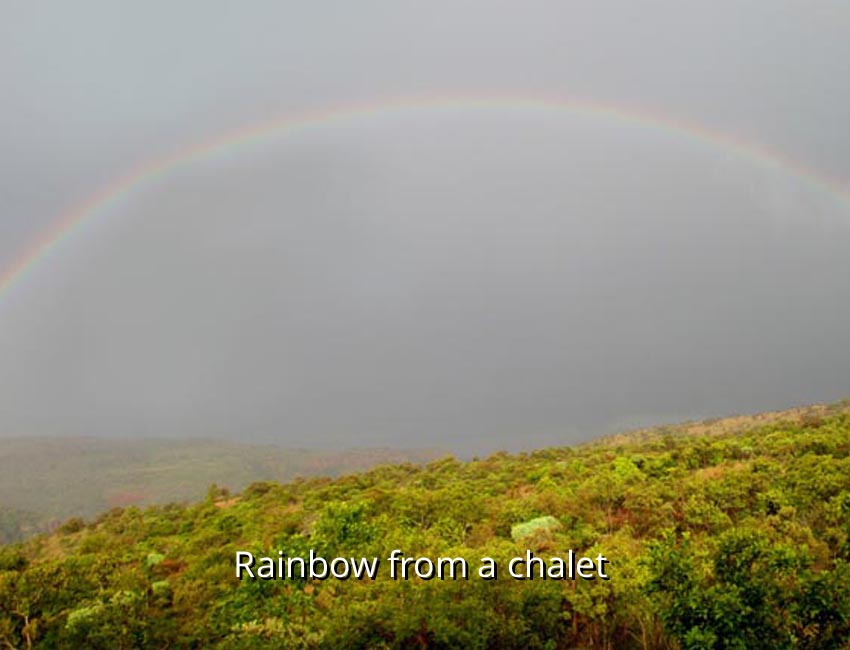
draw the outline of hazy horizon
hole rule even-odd
[[[839,2],[616,3],[470,3],[409,8],[388,1],[321,7],[268,3],[249,14],[243,7],[153,3],[131,8],[95,1],[90,7],[14,5],[0,27],[0,72],[8,90],[0,107],[0,278],[57,220],[140,165],[272,118],[406,97],[563,97],[637,110],[757,144],[835,183],[834,193],[795,172],[671,130],[606,115],[501,104],[387,111],[341,119],[208,156],[141,184],[78,230],[0,298],[0,436],[208,437],[307,448],[444,448],[461,454],[566,444],[641,426],[830,402],[850,395],[850,159],[849,10]]]

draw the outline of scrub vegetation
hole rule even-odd
[[[90,522],[67,520],[55,533],[0,548],[0,645],[12,647],[452,648],[848,648],[850,638],[850,404],[843,404],[635,432],[575,447],[554,448],[516,455],[501,453],[463,463],[449,456],[424,465],[396,464],[338,478],[253,483],[237,495],[212,485],[205,500],[195,504],[114,508]],[[471,568],[468,579],[393,580],[383,571],[375,580],[235,579],[234,558],[238,550],[266,556],[306,557],[311,550],[326,557],[387,558],[394,548],[408,556],[465,558]],[[541,557],[566,557],[570,552],[609,558],[609,580],[512,579],[501,566],[529,550]],[[481,580],[473,569],[485,555],[500,564],[498,579]]]

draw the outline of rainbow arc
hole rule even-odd
[[[117,201],[137,188],[202,159],[245,147],[274,138],[282,138],[307,129],[329,126],[355,119],[416,110],[446,111],[471,110],[519,110],[561,112],[609,119],[615,122],[652,129],[724,151],[750,163],[775,168],[799,178],[817,191],[831,196],[850,206],[850,190],[837,179],[765,145],[700,125],[636,108],[580,99],[550,99],[502,96],[416,98],[345,105],[290,115],[220,134],[204,142],[179,149],[165,157],[150,161],[119,177],[83,202],[59,217],[54,224],[21,253],[9,267],[0,271],[0,301],[54,250],[99,216],[108,212]]]

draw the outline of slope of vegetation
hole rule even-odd
[[[850,408],[838,405],[812,408],[761,419],[723,421],[621,436],[576,448],[549,449],[522,455],[498,454],[463,464],[449,457],[421,467],[403,463],[336,479],[300,480],[283,485],[257,481],[236,497],[212,486],[205,501],[193,505],[114,509],[88,525],[72,519],[54,534],[0,549],[0,642],[10,646],[117,648],[145,647],[298,648],[848,648],[850,638]],[[386,557],[393,548],[414,556],[464,556],[474,568],[483,555],[503,562],[530,549],[544,558],[575,551],[609,558],[610,580],[514,580],[501,572],[497,580],[392,581],[384,571],[376,580],[237,580],[234,576],[234,552],[245,549],[260,555],[304,556],[310,548],[325,556]]]
[[[407,450],[371,449],[329,451],[288,449],[273,445],[244,444],[214,440],[186,440],[164,439],[130,440],[99,438],[13,438],[0,440],[0,543],[7,543],[49,530],[70,517],[90,517],[114,507],[200,500],[212,482],[238,491],[256,480],[288,481],[299,476],[333,476],[367,469],[380,464],[430,460],[439,456],[438,452]]]

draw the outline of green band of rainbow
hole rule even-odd
[[[346,105],[291,115],[221,134],[205,142],[180,149],[167,156],[142,165],[121,177],[57,219],[54,225],[22,252],[0,276],[0,302],[23,278],[55,249],[98,215],[107,212],[114,203],[137,187],[206,157],[275,137],[281,137],[312,127],[319,127],[357,118],[410,110],[486,110],[524,109],[542,111],[557,111],[597,117],[658,130],[727,152],[747,161],[781,170],[803,180],[818,191],[832,196],[840,202],[850,205],[850,190],[839,181],[774,149],[739,137],[657,113],[651,113],[637,108],[578,99],[548,98],[530,98],[501,95],[481,97],[447,97],[402,99]]]

